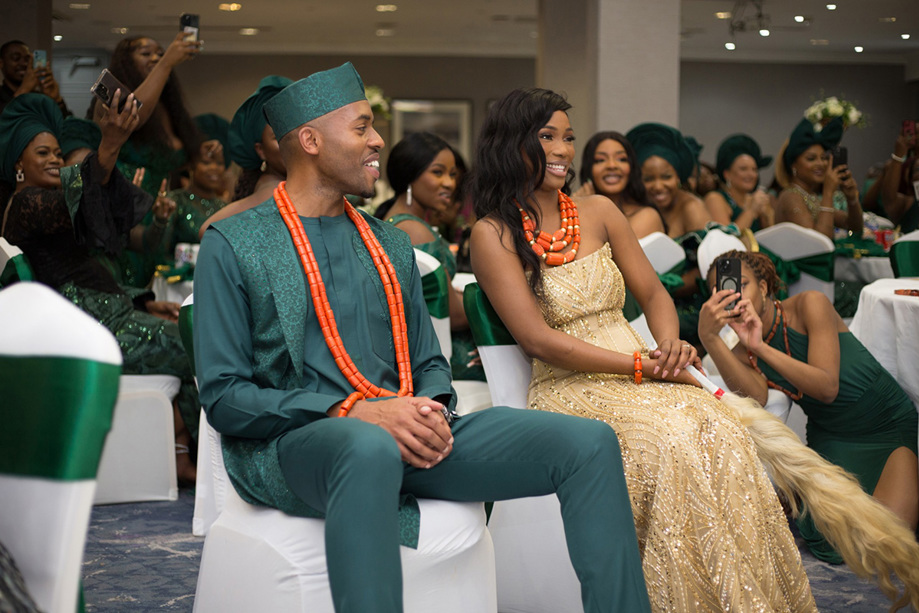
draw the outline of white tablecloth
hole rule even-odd
[[[852,332],[896,379],[915,404],[919,407],[919,297],[895,295],[894,289],[919,289],[919,278],[880,279],[864,287],[861,293],[856,314],[850,326]]]
[[[880,279],[891,279],[895,277],[888,257],[868,257],[854,258],[838,256],[835,258],[834,271],[836,281],[844,281],[870,283]]]

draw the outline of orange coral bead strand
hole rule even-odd
[[[580,246],[579,220],[576,205],[573,200],[559,190],[559,205],[561,220],[561,228],[551,235],[542,231],[535,235],[535,223],[529,216],[523,208],[518,206],[521,215],[525,236],[534,252],[549,266],[557,266],[573,261]],[[559,253],[564,249],[571,244],[571,250],[564,254]]]

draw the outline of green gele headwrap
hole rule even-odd
[[[53,99],[43,94],[29,93],[17,97],[7,104],[0,116],[0,179],[15,184],[15,164],[29,143],[40,133],[49,132],[59,139],[63,125],[63,117],[60,109]]]
[[[627,133],[626,137],[635,149],[639,167],[649,158],[653,156],[661,157],[673,166],[681,182],[685,182],[691,175],[695,164],[694,154],[680,132],[674,128],[659,123],[644,123],[635,127]]]
[[[195,117],[194,120],[198,129],[202,134],[205,141],[212,140],[218,140],[222,146],[225,164],[228,166],[232,160],[228,150],[228,133],[230,125],[226,119],[214,113],[206,113]]]
[[[294,129],[316,118],[358,101],[366,100],[363,82],[350,61],[336,68],[315,73],[290,85],[264,105],[264,113],[278,140]]]
[[[730,168],[736,158],[744,154],[749,155],[754,159],[758,168],[763,168],[769,165],[773,160],[772,156],[762,156],[760,147],[757,142],[746,134],[736,134],[726,138],[720,145],[717,153],[716,166],[717,174],[724,180],[724,172]]]
[[[684,139],[691,152],[692,152],[695,165],[698,165],[701,152],[704,148],[704,146],[698,142],[696,138],[692,136],[686,136]]]
[[[790,174],[792,164],[802,153],[815,144],[820,145],[825,151],[837,146],[841,140],[844,130],[844,125],[841,117],[835,117],[818,131],[808,119],[802,119],[791,134],[788,144],[783,155],[783,163],[786,169]]]
[[[254,145],[260,141],[267,122],[263,110],[264,105],[293,82],[290,78],[274,75],[262,78],[257,88],[242,104],[237,110],[231,121],[228,136],[229,157],[245,170],[257,169],[263,161],[254,150]]]
[[[64,120],[59,142],[61,148],[62,156],[65,157],[75,150],[85,148],[93,150],[97,150],[101,141],[101,131],[98,125],[92,121],[85,119],[73,117],[67,117]]]

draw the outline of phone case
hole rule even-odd
[[[119,103],[118,112],[122,111],[127,98],[131,91],[128,87],[123,84],[107,69],[105,68],[89,90],[106,105],[110,107],[116,90],[120,89],[122,93]],[[137,105],[138,110],[142,106],[142,102],[138,100]]]
[[[737,258],[724,258],[719,261],[716,270],[716,290],[732,290],[739,293],[741,289],[741,261]],[[731,310],[735,308],[738,301],[734,300],[725,307],[725,310]]]
[[[47,52],[44,50],[33,50],[33,68],[43,68],[47,66]]]

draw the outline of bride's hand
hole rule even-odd
[[[749,299],[745,299],[738,302],[735,311],[739,311],[739,315],[734,319],[728,322],[730,327],[736,332],[742,344],[751,352],[756,353],[762,345],[762,322],[752,305]]]
[[[656,359],[655,365],[652,374],[655,378],[667,379],[669,374],[673,378],[681,373],[685,367],[691,364],[700,367],[701,363],[696,350],[692,345],[679,339],[664,339],[659,344],[657,348],[649,353],[650,357]]]

